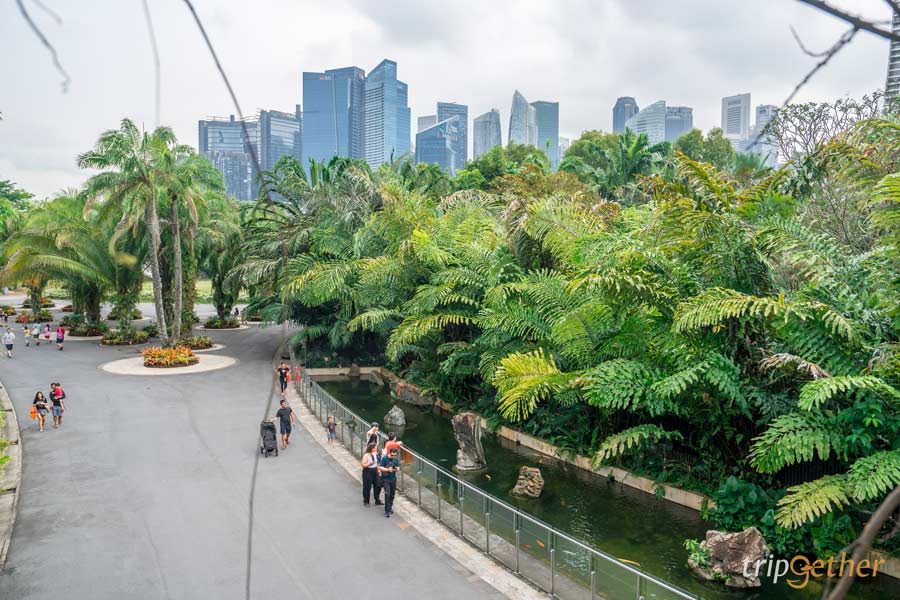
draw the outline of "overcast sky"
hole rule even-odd
[[[301,100],[301,72],[355,65],[368,71],[385,57],[397,61],[399,78],[408,83],[414,125],[417,116],[434,113],[437,100],[468,104],[470,120],[493,107],[500,109],[505,142],[512,94],[517,88],[530,100],[560,101],[560,135],[576,138],[585,129],[611,129],[611,108],[619,95],[635,96],[641,108],[661,98],[670,104],[694,106],[694,125],[706,129],[719,125],[721,96],[751,91],[753,104],[780,104],[816,60],[800,52],[788,28],[793,25],[810,50],[825,50],[846,28],[843,23],[793,0],[540,0],[194,0],[247,115],[261,108],[291,111]],[[48,53],[26,25],[12,0],[0,3],[0,179],[10,179],[41,197],[83,182],[88,174],[75,167],[75,155],[90,148],[100,132],[128,116],[149,128],[154,125],[154,81],[150,41],[139,0],[42,0],[63,19],[60,25],[30,0],[23,1],[56,48],[72,82],[64,94]],[[226,116],[234,111],[187,9],[181,0],[149,0],[160,48],[162,76],[161,120],[174,128],[180,140],[197,146],[197,120],[212,115]],[[888,47],[884,40],[862,33],[800,93],[799,100],[827,100],[866,93],[884,87]],[[831,3],[876,20],[888,20],[890,11],[883,0],[835,0]]]

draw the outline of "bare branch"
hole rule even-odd
[[[150,38],[154,61],[155,81],[155,126],[159,127],[160,123],[161,87],[161,82],[160,63],[157,42],[150,12],[147,0],[142,0],[143,10]]]
[[[818,58],[827,55],[828,50],[820,52],[813,52],[807,49],[800,38],[799,35],[793,25],[790,25],[789,28],[795,40],[802,51],[809,56]]]
[[[849,23],[856,29],[864,30],[889,40],[900,42],[900,35],[896,34],[889,30],[884,30],[880,29],[870,22],[840,10],[830,5],[826,2],[822,0],[797,0],[832,15]],[[896,5],[892,5],[896,11]]]
[[[33,21],[30,15],[23,4],[22,0],[16,0],[20,12],[32,30],[39,39],[43,45],[47,48],[51,55],[53,63],[57,70],[62,74],[64,78],[61,84],[63,93],[67,92],[69,83],[71,79],[69,75],[59,62],[58,56],[56,50]],[[40,3],[36,3],[41,7]]]

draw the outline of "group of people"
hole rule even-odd
[[[42,337],[48,346],[51,342],[51,338],[54,334],[54,329],[48,322],[42,326],[36,322],[30,325],[26,321],[22,321],[22,334],[27,348],[34,341],[35,346],[40,346]],[[13,350],[16,339],[16,335],[12,326],[7,326],[2,335],[2,341],[5,347],[7,357],[11,359],[13,355]],[[61,324],[55,330],[55,337],[58,351],[63,351],[65,336],[65,331]]]
[[[367,434],[367,445],[361,459],[362,475],[362,488],[363,504],[366,508],[372,505],[371,500],[374,495],[374,505],[378,506],[383,505],[385,518],[389,518],[393,513],[393,503],[396,492],[397,474],[400,470],[398,455],[402,442],[397,440],[395,432],[389,432],[387,440],[384,444],[383,451],[379,451],[379,423],[373,423]],[[379,499],[383,490],[384,496],[384,502]]]
[[[39,427],[39,431],[43,432],[45,427],[46,416],[49,411],[53,420],[54,428],[59,429],[62,423],[65,410],[64,400],[66,395],[59,382],[50,384],[51,388],[49,400],[45,396],[42,391],[38,391],[35,395],[31,411],[31,418],[37,421]]]

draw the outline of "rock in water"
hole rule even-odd
[[[406,424],[405,415],[403,411],[400,407],[395,405],[391,409],[384,417],[383,422],[386,424],[398,426],[405,426]]]
[[[359,377],[360,375],[360,368],[358,364],[354,363],[352,363],[348,371],[348,376],[353,377]]]
[[[745,576],[745,565],[749,565],[746,572],[756,575],[755,562],[764,560],[770,552],[763,537],[754,526],[740,532],[732,533],[713,530],[707,531],[705,540],[700,544],[700,548],[708,550],[709,560],[707,565],[701,566],[689,558],[688,564],[694,572],[703,579],[723,582],[725,586],[739,588],[758,587],[762,584],[757,576],[749,577]]]
[[[369,374],[370,382],[374,383],[380,387],[384,387],[385,383],[381,376],[375,371],[373,371]]]
[[[537,468],[522,466],[519,471],[518,479],[515,486],[510,493],[515,496],[535,499],[540,497],[544,483],[541,471]]]
[[[458,471],[470,471],[483,469],[486,465],[484,454],[481,444],[481,430],[478,416],[470,412],[465,412],[453,416],[451,420],[458,445],[456,466]]]

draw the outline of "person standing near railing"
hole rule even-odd
[[[375,505],[380,505],[382,504],[379,498],[381,486],[379,484],[379,475],[378,468],[380,459],[376,443],[369,443],[366,448],[361,460],[363,489],[362,492],[364,506],[369,507],[371,496],[374,490]]]
[[[397,449],[393,448],[382,458],[378,470],[381,474],[384,493],[384,516],[388,519],[393,512],[393,502],[396,491],[397,476],[396,474],[399,469],[399,462],[397,459]]]

